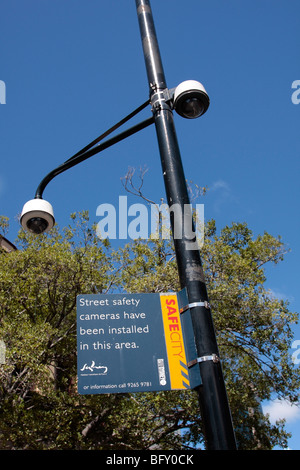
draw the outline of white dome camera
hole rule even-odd
[[[183,117],[190,119],[196,118],[200,116],[206,112],[209,106],[209,98],[204,87],[200,82],[192,80],[188,80],[183,82],[177,86],[174,92],[174,107],[177,113]]]
[[[54,226],[55,222],[54,216],[53,209],[50,203],[42,199],[37,198],[29,201],[24,205],[20,218],[20,222],[23,228],[27,231],[31,232],[35,234],[40,234],[48,231]]]

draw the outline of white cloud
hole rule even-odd
[[[215,181],[210,189],[211,191],[215,191],[221,189],[224,191],[229,192],[230,192],[230,188],[228,184],[228,183],[223,180],[217,180],[219,181]]]
[[[295,297],[291,295],[288,295],[283,292],[279,290],[270,288],[271,289],[268,289],[270,296],[279,300],[288,301],[289,304],[295,301]]]
[[[281,419],[285,419],[289,423],[296,420],[300,419],[300,408],[293,404],[288,401],[275,401],[269,402],[263,406],[263,411],[265,415],[269,413],[270,422],[274,424],[277,420]]]
[[[216,212],[220,212],[224,209],[224,205],[228,204],[234,200],[233,195],[231,189],[229,185],[226,181],[222,180],[218,180],[213,183],[211,187],[209,187],[209,192],[214,193],[214,198],[213,207]]]

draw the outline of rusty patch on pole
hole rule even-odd
[[[186,276],[188,280],[193,281],[198,281],[205,282],[204,274],[203,271],[202,267],[195,263],[196,262],[192,262],[186,266]]]
[[[140,5],[137,10],[138,15],[144,13],[150,13],[151,11],[150,6],[148,5]]]

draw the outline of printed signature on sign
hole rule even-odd
[[[83,371],[87,371],[94,372],[94,370],[97,370],[98,372],[97,376],[98,375],[106,375],[108,370],[108,367],[99,365],[97,366],[95,363],[95,361],[92,361],[91,365],[87,365],[87,363],[85,363],[83,367],[79,370]]]

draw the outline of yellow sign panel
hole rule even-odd
[[[171,389],[185,389],[190,388],[190,386],[187,363],[182,329],[178,304],[177,294],[160,294],[160,298],[164,328],[166,345],[170,376]]]

